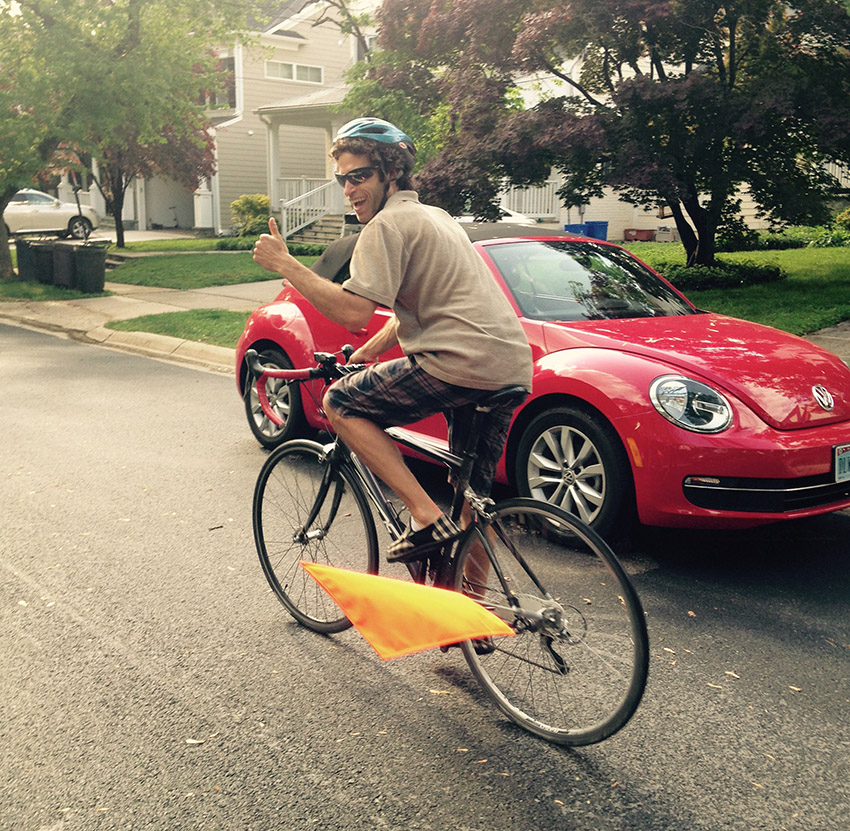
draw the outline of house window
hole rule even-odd
[[[317,84],[323,83],[323,69],[320,67],[276,61],[265,61],[265,74],[267,78]]]
[[[219,86],[215,89],[201,93],[200,102],[210,109],[233,109],[237,108],[236,91],[236,66],[234,56],[218,58],[217,66],[218,82]]]

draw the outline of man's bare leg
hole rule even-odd
[[[372,422],[362,418],[341,416],[333,411],[325,402],[326,413],[334,429],[342,438],[348,446],[373,473],[385,482],[404,503],[413,519],[422,527],[430,525],[443,513],[439,506],[431,499],[408,468],[398,448],[385,431]]]

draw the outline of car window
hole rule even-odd
[[[498,268],[524,316],[534,319],[575,321],[580,320],[671,316],[697,313],[655,275],[622,250],[592,243],[563,241],[534,241],[487,246],[487,252]]]
[[[46,194],[40,193],[30,193],[26,194],[29,204],[38,205],[51,205],[55,202],[54,198]]]

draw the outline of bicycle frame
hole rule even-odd
[[[422,583],[430,568],[435,570],[435,584],[448,586],[453,574],[453,554],[473,533],[478,535],[502,586],[514,605],[519,605],[498,564],[479,520],[487,517],[487,507],[494,504],[491,499],[481,497],[469,488],[469,479],[476,459],[475,444],[479,419],[489,410],[485,407],[476,407],[463,454],[459,456],[434,443],[416,436],[401,428],[388,428],[386,432],[395,441],[436,462],[444,464],[457,477],[450,514],[453,521],[459,521],[464,503],[470,504],[471,520],[461,537],[437,551],[433,556],[406,564],[414,580]],[[396,539],[404,532],[404,525],[397,511],[387,498],[377,478],[339,438],[324,446],[329,464],[321,486],[319,504],[323,502],[333,479],[334,470],[344,465],[353,472],[392,538]],[[255,374],[258,399],[265,414],[274,424],[282,423],[270,406],[266,389],[267,378],[274,378],[294,383],[322,377],[328,382],[358,368],[336,363],[336,356],[328,353],[316,353],[317,367],[305,369],[267,369],[260,364],[257,355],[246,354],[251,371]],[[319,508],[315,507],[301,531],[301,535],[308,535]],[[337,508],[332,506],[330,524]],[[522,563],[520,552],[514,551],[515,556]]]

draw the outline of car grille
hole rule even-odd
[[[687,477],[683,484],[684,495],[692,504],[701,508],[729,511],[773,513],[786,513],[839,503],[850,498],[850,481],[836,483],[831,474],[788,480],[718,477]]]

